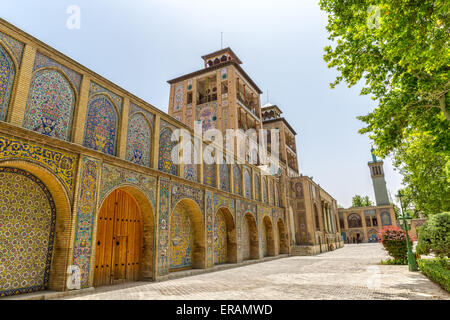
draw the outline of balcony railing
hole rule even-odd
[[[243,96],[243,95],[238,93],[237,95],[236,93],[237,100],[247,108],[252,114],[256,115],[256,109],[254,104],[253,101],[249,100],[246,100]]]
[[[204,96],[202,97],[197,100],[197,105],[198,105],[210,102],[217,101],[217,94],[210,94],[212,95]]]

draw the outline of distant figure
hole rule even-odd
[[[360,237],[360,235],[358,234],[356,239],[356,243],[359,244],[361,240]]]

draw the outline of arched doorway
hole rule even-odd
[[[255,218],[251,213],[247,212],[242,219],[241,243],[243,255],[243,260],[259,259],[259,248],[258,233]]]
[[[282,220],[280,219],[278,219],[277,224],[278,234],[279,240],[278,238],[279,250],[279,254],[289,254],[288,237],[285,226]]]
[[[0,167],[0,240],[1,246],[0,265],[3,272],[0,272],[0,296],[5,296],[44,290],[48,288],[53,253],[56,221],[56,205],[50,192],[41,180],[29,172],[16,168]]]
[[[201,211],[197,204],[193,201],[188,199],[182,199],[175,207],[172,212],[169,223],[169,233],[170,237],[169,242],[169,267],[171,272],[193,268],[205,268],[205,235]]]
[[[264,257],[269,256],[274,256],[275,254],[274,233],[272,223],[270,217],[266,216],[265,216],[263,220],[262,230],[263,248],[263,253]]]
[[[136,200],[131,194],[121,189],[117,189],[110,194],[104,201],[99,213],[97,225],[97,238],[95,257],[94,286],[108,285],[128,281],[135,281],[139,280],[140,276],[143,246],[143,223],[141,209]]]
[[[223,207],[217,211],[215,219],[214,228],[214,264],[233,263],[237,263],[236,232],[235,226],[231,212],[227,208]]]

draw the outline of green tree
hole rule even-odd
[[[355,195],[352,199],[352,207],[362,207],[373,206],[373,204],[371,200],[370,200],[368,196],[363,197],[359,195]]]
[[[440,189],[421,177],[421,166],[444,173],[445,179],[438,173],[433,174],[440,176],[439,184],[450,176],[449,164],[450,128],[449,96],[450,52],[448,47],[450,14],[450,2],[446,0],[320,0],[320,7],[329,15],[327,28],[332,45],[326,47],[324,59],[330,68],[337,68],[338,75],[331,88],[344,81],[350,87],[361,81],[365,82],[360,94],[371,96],[379,104],[371,113],[358,117],[367,125],[358,132],[363,134],[367,133],[374,142],[377,156],[384,157],[393,152],[396,163],[405,177],[405,185],[411,184],[413,196],[426,200],[426,195],[437,191],[436,197],[445,197],[446,188]],[[416,140],[422,140],[414,147],[409,147]],[[423,201],[417,201],[421,207],[427,207]],[[413,165],[412,157],[418,158]],[[427,202],[435,201],[433,196]],[[429,208],[427,212],[438,210]]]
[[[450,257],[450,212],[446,212],[431,216],[425,223],[422,227],[419,228],[418,243],[416,250],[419,254],[430,254],[430,252],[434,253],[439,257]]]
[[[441,212],[450,211],[450,155],[441,153],[429,152],[428,147],[433,137],[426,133],[419,133],[409,137],[407,142],[394,151],[394,164],[403,176],[403,183],[408,186],[402,191],[406,200],[414,209],[410,214],[415,217],[421,212],[426,215],[433,214]]]

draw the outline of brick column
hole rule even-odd
[[[76,144],[82,145],[83,143],[85,127],[87,114],[87,109],[89,94],[90,78],[84,74],[82,81],[80,89],[78,105],[75,112],[74,121],[74,132],[72,141]]]
[[[118,137],[118,150],[117,154],[119,158],[124,159],[126,158],[126,151],[127,137],[128,129],[129,111],[129,107],[130,103],[129,98],[125,97],[123,103],[122,110],[122,114],[120,123],[120,127]]]
[[[158,170],[159,149],[160,126],[160,115],[156,113],[155,118],[154,127],[154,131],[152,147],[152,168],[156,170]]]
[[[33,72],[33,68],[35,57],[36,52],[36,48],[33,47],[27,44],[24,49],[21,67],[16,75],[17,79],[16,83],[17,87],[13,102],[10,106],[10,123],[17,126],[21,127],[23,123],[30,84]]]

